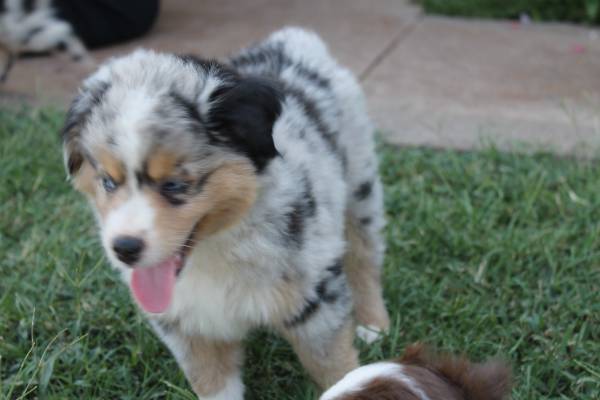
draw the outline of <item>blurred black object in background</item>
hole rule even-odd
[[[89,48],[99,47],[124,41],[143,35],[152,27],[159,13],[159,0],[54,0],[53,5],[57,12],[57,16],[69,22],[77,35]]]

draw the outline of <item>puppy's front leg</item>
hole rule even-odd
[[[243,400],[244,394],[244,386],[241,378],[240,369],[242,362],[242,348],[240,342],[229,342],[210,339],[200,336],[192,336],[182,333],[177,325],[153,322],[153,326],[158,334],[174,355],[190,384],[200,400]]]

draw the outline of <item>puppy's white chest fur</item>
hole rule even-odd
[[[213,250],[203,251],[205,246],[198,247],[178,278],[172,303],[165,316],[170,319],[179,321],[182,330],[192,334],[221,339],[234,340],[242,337],[252,325],[252,317],[245,319],[239,318],[238,311],[238,300],[246,289],[240,284],[241,278],[233,273],[234,267],[228,261],[227,257],[218,256],[218,251]]]
[[[244,290],[233,278],[232,274],[215,274],[215,269],[230,267],[223,265],[223,260],[213,260],[188,266],[184,278],[179,280],[175,288],[175,294],[172,305],[167,313],[167,317],[179,320],[183,331],[194,334],[217,339],[232,340],[241,339],[253,324],[253,316],[244,319],[239,317],[237,299]]]
[[[222,340],[241,340],[251,328],[268,323],[282,306],[279,296],[284,291],[286,297],[290,297],[289,288],[280,288],[276,279],[267,269],[257,265],[256,260],[243,258],[239,249],[229,240],[224,240],[220,237],[215,239],[209,239],[198,244],[178,279],[172,304],[165,315],[167,319],[178,321],[183,331],[191,335],[197,335]]]

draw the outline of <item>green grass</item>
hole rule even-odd
[[[376,346],[361,346],[362,361],[368,362],[397,355],[406,344],[420,339],[449,351],[464,352],[477,359],[499,355],[511,360],[516,376],[515,399],[600,399],[600,164],[551,157],[504,154],[493,150],[471,153],[381,147],[382,171],[386,185],[386,203],[389,217],[385,291],[394,326],[391,335]],[[120,284],[102,256],[91,215],[82,199],[69,188],[63,173],[58,131],[63,114],[50,111],[24,111],[20,113],[1,112],[0,120],[0,398],[79,399],[193,399],[191,392],[175,363],[131,305],[126,288]],[[249,399],[314,399],[316,394],[285,341],[265,332],[257,332],[249,339],[245,375]]]
[[[519,18],[520,13],[528,13],[534,20],[543,21],[560,21],[594,23],[600,23],[600,0],[416,0],[424,6],[426,12],[445,15],[470,17],[512,19]]]

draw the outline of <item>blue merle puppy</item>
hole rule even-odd
[[[64,48],[74,60],[92,64],[92,60],[82,42],[75,33],[70,23],[58,17],[51,0],[0,0],[0,82],[6,79],[14,62],[14,58],[21,53],[44,53],[53,51],[59,48]]]
[[[353,343],[354,333],[371,342],[390,324],[383,300],[380,279],[384,245],[381,233],[383,226],[382,190],[374,148],[373,131],[361,90],[350,72],[336,63],[317,34],[289,27],[231,58],[225,63],[143,50],[109,61],[85,81],[68,114],[64,130],[65,163],[73,183],[92,203],[106,254],[131,290],[132,297],[175,357],[200,399],[241,400],[244,390],[240,372],[242,339],[255,327],[269,327],[288,338],[306,369],[323,389],[328,387],[359,365]]]

